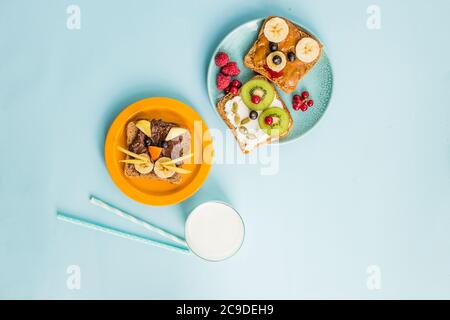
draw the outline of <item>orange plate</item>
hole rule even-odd
[[[198,113],[188,106],[174,99],[157,97],[143,99],[132,104],[120,113],[111,125],[106,138],[105,147],[105,160],[106,166],[114,182],[124,194],[135,200],[145,204],[162,206],[176,204],[190,197],[199,189],[206,179],[211,168],[213,149],[211,138],[208,128]],[[189,129],[192,136],[191,152],[195,154],[190,163],[182,166],[192,172],[183,176],[182,182],[177,185],[167,182],[136,177],[130,178],[124,175],[124,164],[118,161],[125,159],[125,155],[116,149],[119,145],[126,148],[126,126],[128,122],[142,118],[155,118],[177,123]]]

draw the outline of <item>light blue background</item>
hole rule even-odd
[[[0,1],[0,298],[362,298],[450,298],[450,111],[448,94],[450,86],[449,1],[430,1],[332,1],[242,0],[230,1],[104,1],[9,1]],[[172,96],[196,108],[210,127],[226,128],[207,101],[206,70],[213,49],[227,32],[247,20],[271,14],[289,16],[309,27],[324,41],[333,64],[335,85],[331,105],[318,126],[296,143],[281,146],[279,175],[262,176],[258,165],[216,165],[202,189],[189,200],[169,208],[147,207],[125,197],[112,182],[103,163],[103,141],[108,126],[120,110],[136,100],[151,96]],[[57,221],[54,214],[58,209],[145,235],[142,230],[87,203],[91,193],[182,235],[185,217],[196,204],[209,199],[227,200],[241,212],[246,224],[246,239],[240,253],[223,263],[208,263],[194,257],[183,256]],[[81,31],[71,31],[66,28],[66,6],[73,3],[81,6]],[[367,7],[375,3],[382,9],[382,30],[373,31],[366,29]],[[82,267],[81,291],[66,289],[66,267],[73,264]],[[368,291],[366,267],[378,264],[382,273],[382,290]]]

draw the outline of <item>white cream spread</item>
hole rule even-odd
[[[235,115],[237,114],[241,121],[246,118],[248,118],[251,111],[245,104],[242,100],[240,96],[235,96],[225,104],[225,110],[224,110],[229,121],[235,128],[238,142],[245,146],[245,151],[251,151],[260,143],[266,141],[270,136],[260,128],[258,121],[259,117],[262,111],[258,111],[258,119],[252,120],[243,125],[235,123]],[[269,107],[274,107],[283,108],[283,104],[279,99],[275,98],[272,103]],[[240,126],[244,126],[247,130],[247,134],[242,133],[239,129]],[[233,113],[233,105],[236,101],[238,107],[235,113]],[[249,136],[254,135],[254,139],[249,138]]]

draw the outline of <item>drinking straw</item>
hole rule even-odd
[[[186,241],[183,239],[161,228],[150,223],[122,210],[115,207],[105,202],[104,201],[93,196],[90,197],[90,203],[106,210],[133,223],[137,224],[143,227],[164,237],[180,244],[188,248]]]
[[[139,236],[137,235],[122,231],[85,220],[83,219],[73,217],[61,212],[57,212],[57,218],[63,221],[91,229],[99,231],[120,237],[127,239],[132,240],[143,243],[147,245],[155,246],[161,248],[166,249],[180,253],[189,255],[191,253],[189,249],[180,247],[166,243]]]

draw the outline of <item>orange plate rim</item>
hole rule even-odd
[[[182,102],[171,98],[163,97],[153,97],[140,100],[133,103],[120,112],[111,125],[107,134],[104,147],[104,158],[107,169],[113,181],[120,190],[126,195],[132,199],[141,203],[156,206],[166,206],[176,204],[192,196],[203,184],[207,178],[211,167],[211,163],[202,162],[193,180],[178,190],[168,194],[160,195],[150,194],[136,187],[124,176],[123,169],[115,158],[114,154],[118,145],[118,141],[119,132],[124,129],[128,121],[132,120],[135,115],[140,112],[150,111],[156,107],[170,108],[170,111],[183,115],[191,121],[202,121],[203,132],[209,131],[207,125],[196,111]],[[202,140],[202,152],[208,146],[212,151],[212,141],[208,141]],[[154,183],[154,180],[145,180],[149,183]]]

